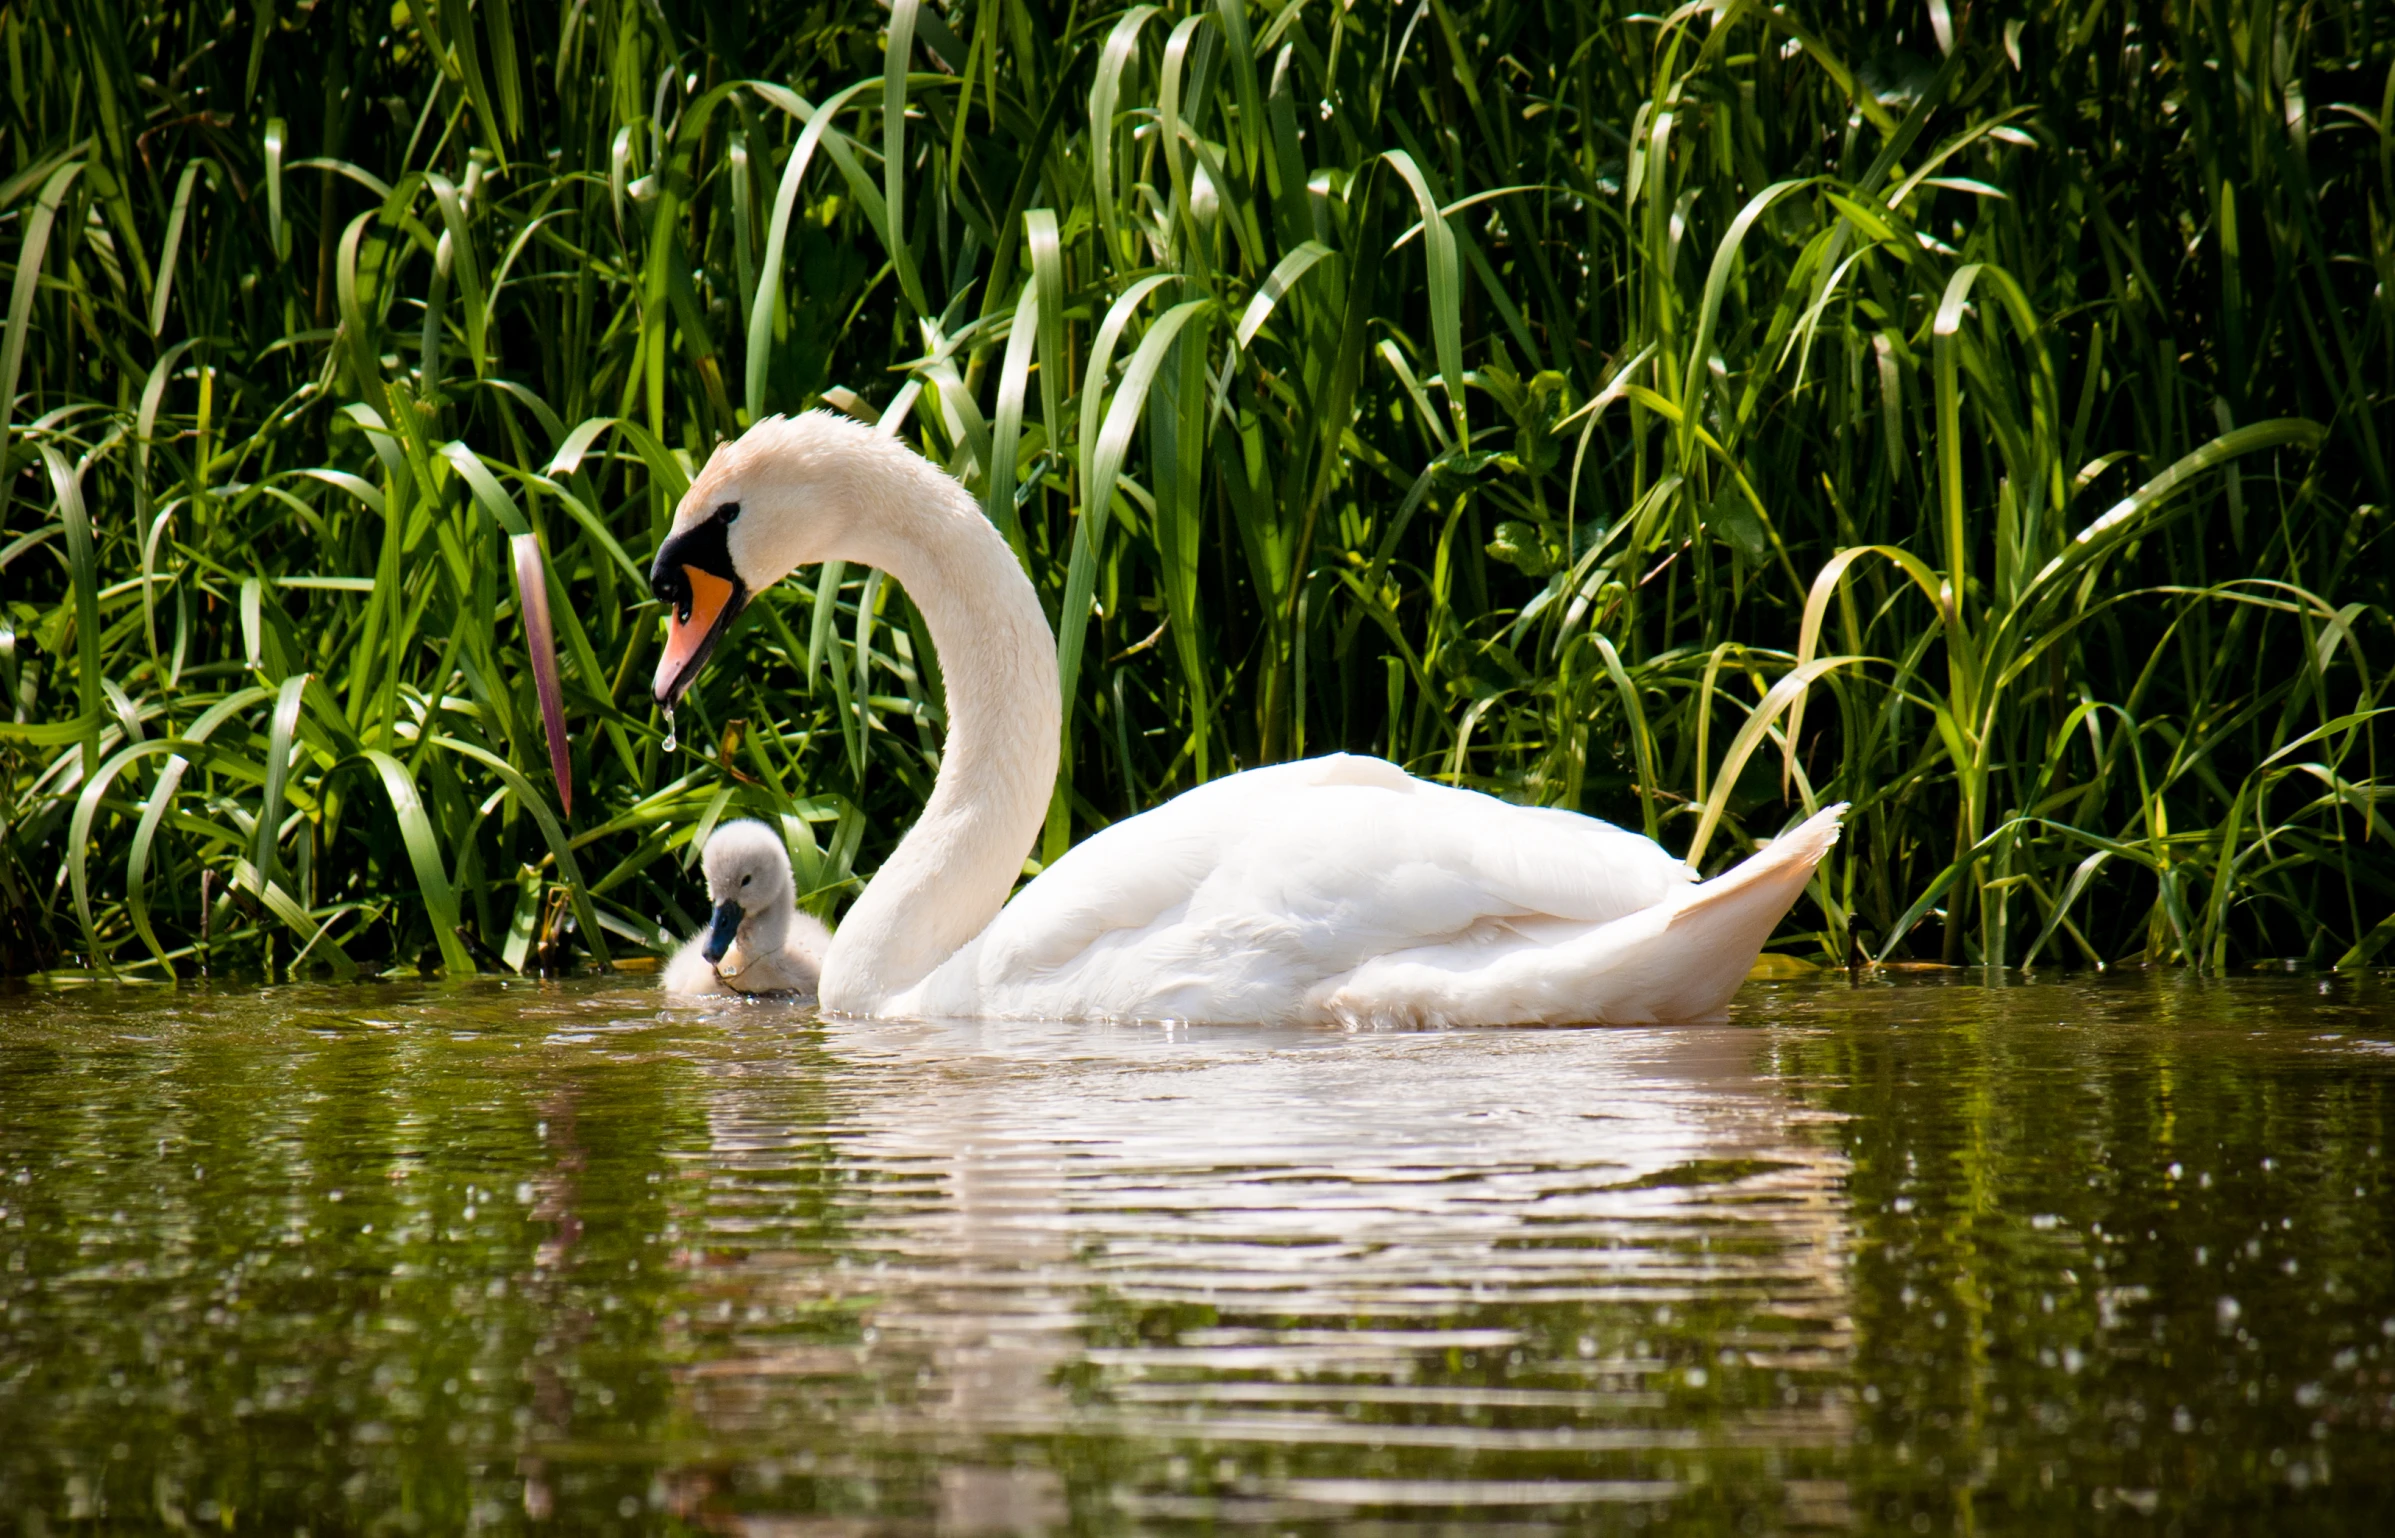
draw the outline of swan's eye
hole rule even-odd
[[[751,884],[753,877],[744,875],[740,884],[744,888]]]
[[[742,511],[741,504],[737,502],[729,502],[718,508],[715,515],[718,522],[727,526],[737,521]]]

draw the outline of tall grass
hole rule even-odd
[[[10,268],[0,482],[6,963],[158,977],[196,967],[483,968],[640,953],[694,920],[691,850],[727,814],[778,817],[812,905],[833,913],[926,794],[942,740],[938,662],[907,596],[875,574],[835,568],[762,597],[666,741],[643,684],[658,629],[641,565],[709,447],[762,415],[829,402],[916,443],[983,497],[1057,618],[1071,726],[1041,859],[1097,826],[1234,767],[1338,748],[1644,828],[1711,868],[1822,800],[1853,800],[1852,830],[1783,938],[1797,952],[1978,962],[2368,963],[2394,934],[2395,860],[2375,724],[2391,703],[2388,392],[2395,378],[2395,32],[2363,3],[1983,7],[1720,3],[1653,15],[1607,0],[1211,1],[1113,11],[1033,0],[682,4],[629,0],[408,0],[396,8],[6,0],[0,237]],[[533,685],[545,594],[564,697],[554,731]]]

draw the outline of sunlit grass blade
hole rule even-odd
[[[547,592],[547,583],[538,536],[529,532],[510,536],[516,585],[553,774],[562,807],[569,819],[572,815],[573,780]]]

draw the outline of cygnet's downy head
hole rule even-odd
[[[721,962],[737,937],[747,934],[751,953],[779,946],[796,898],[787,850],[779,834],[762,821],[744,820],[719,825],[706,844],[702,862],[713,912],[704,955],[709,964]]]

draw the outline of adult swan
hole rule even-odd
[[[714,454],[682,502],[651,570],[652,588],[672,613],[653,692],[670,709],[751,595],[803,565],[839,560],[873,565],[901,582],[927,621],[946,680],[947,747],[923,814],[846,915],[823,961],[819,999],[826,1010],[853,1016],[968,1016],[1407,1025],[1670,1021],[1709,1016],[1726,1003],[1836,835],[1840,806],[1822,812],[1725,875],[1706,882],[1651,840],[1579,814],[1522,807],[1414,778],[1378,758],[1338,755],[1234,773],[1095,834],[1006,901],[1049,807],[1061,741],[1056,642],[1017,558],[957,481],[900,443],[846,418],[815,412],[762,422]]]

